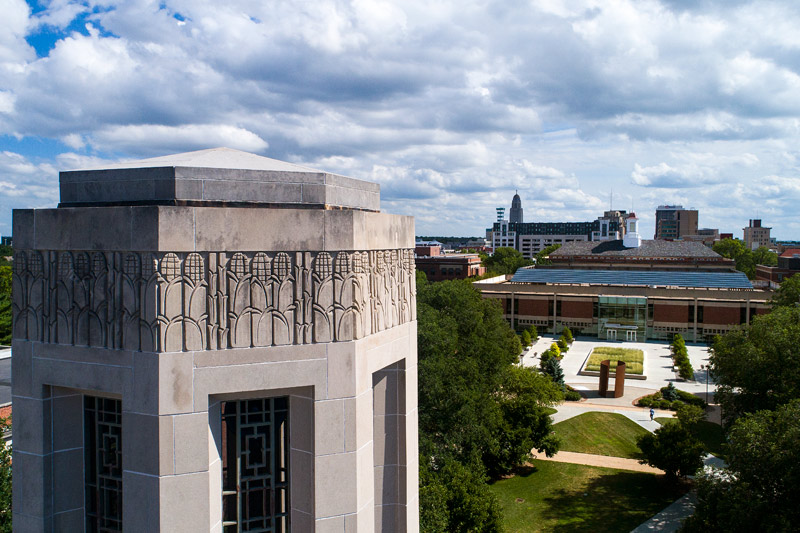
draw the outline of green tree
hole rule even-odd
[[[545,409],[561,400],[561,390],[550,380],[533,369],[519,367],[515,364],[522,350],[519,338],[503,318],[500,304],[485,298],[467,281],[459,280],[430,283],[418,277],[417,298],[419,372],[418,381],[419,401],[420,495],[423,507],[422,519],[426,531],[495,531],[499,525],[494,509],[499,509],[486,491],[485,480],[488,476],[498,476],[529,458],[532,448],[551,454],[557,450],[557,442],[552,436],[551,419]],[[446,509],[439,505],[425,511],[426,502],[436,498],[448,501]]]
[[[474,532],[493,533],[502,531],[502,511],[495,495],[489,490],[485,477],[458,462],[447,458],[442,465],[432,465],[422,466],[422,462],[429,460],[421,455],[420,484],[420,529],[427,533]]]
[[[726,424],[731,422],[743,414],[767,409],[772,410],[800,396],[800,308],[790,307],[776,307],[770,314],[755,316],[750,326],[741,326],[725,334],[714,343],[710,359],[711,373],[718,385],[715,397],[721,405]]]
[[[574,340],[573,334],[568,326],[565,326],[562,335],[568,343],[572,343]]]
[[[12,285],[12,268],[9,266],[0,266],[0,344],[5,345],[10,345],[12,336],[12,301],[11,297]]]
[[[503,274],[514,274],[516,270],[525,266],[533,265],[533,261],[524,258],[521,252],[512,247],[498,247],[491,256],[489,256],[483,261],[483,265],[490,271],[498,275]]]
[[[531,325],[528,327],[528,331],[530,335],[532,340],[534,341],[538,339],[538,333],[537,329],[535,325]]]
[[[773,411],[761,411],[743,416],[733,424],[728,436],[727,470],[708,469],[697,478],[698,502],[694,515],[685,522],[683,530],[691,532],[722,531],[743,531],[776,532],[795,531],[800,520],[800,508],[797,504],[800,499],[800,401],[796,400]]]
[[[668,478],[683,477],[694,474],[702,465],[702,458],[703,448],[702,444],[689,430],[679,423],[670,423],[660,427],[653,433],[648,433],[638,438],[637,443],[645,458],[639,462],[664,470]]]
[[[557,384],[563,389],[565,385],[564,380],[564,375],[563,370],[558,359],[554,357],[550,357],[547,361],[542,364],[542,372],[551,377],[552,381]]]
[[[525,347],[530,346],[532,341],[531,336],[528,330],[523,330],[522,334],[521,335],[521,341],[523,346]]]
[[[777,259],[779,255],[765,246],[761,246],[752,251],[753,263],[756,265],[773,266],[777,266],[778,262]]]
[[[538,266],[544,265],[548,265],[552,264],[551,260],[548,257],[550,254],[561,247],[561,244],[553,244],[548,246],[539,252],[535,255],[535,264]]]
[[[12,529],[12,473],[11,450],[6,444],[4,440],[0,438],[0,533],[11,533]],[[10,425],[7,419],[0,419],[0,434],[4,432]]]
[[[684,427],[690,431],[693,435],[698,436],[697,431],[701,422],[706,419],[706,413],[703,409],[695,405],[687,404],[683,404],[677,409],[677,413],[678,422]]]
[[[565,337],[563,335],[557,340],[557,345],[561,353],[565,353],[569,350],[569,346],[567,341]]]
[[[715,252],[727,258],[735,260],[735,269],[744,272],[750,280],[755,278],[755,264],[753,252],[747,248],[744,242],[738,239],[723,239],[714,244],[712,248]]]
[[[796,274],[783,281],[780,286],[775,292],[770,302],[773,307],[778,306],[800,306],[800,275]]]

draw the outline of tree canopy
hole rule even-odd
[[[750,531],[775,532],[794,531],[800,521],[800,507],[796,506],[800,498],[800,401],[795,400],[772,411],[761,411],[743,416],[734,423],[728,435],[727,470],[709,469],[697,478],[698,502],[695,514],[686,521],[682,530],[692,532],[721,531]]]
[[[518,269],[522,267],[532,265],[533,261],[524,258],[521,252],[512,247],[498,247],[491,256],[486,256],[483,260],[483,264],[487,269],[487,271],[494,273],[498,275],[503,274],[513,274]]]
[[[749,327],[738,328],[718,338],[714,344],[710,359],[711,371],[717,384],[716,398],[721,405],[727,423],[746,413],[767,409],[774,409],[800,396],[800,309],[780,306],[765,315],[756,316]]]
[[[775,292],[771,301],[772,306],[793,306],[800,305],[800,274],[795,274],[782,282],[780,286]]]
[[[722,239],[714,244],[712,248],[715,252],[727,258],[734,260],[736,269],[745,273],[749,279],[755,279],[755,269],[756,265],[760,265],[773,266],[777,265],[777,254],[763,246],[753,250],[748,249],[743,241],[736,239]]]
[[[551,264],[551,260],[547,258],[551,253],[558,249],[563,245],[560,244],[553,244],[546,247],[535,255],[535,261],[536,265],[547,265]]]
[[[430,283],[418,275],[417,280],[418,351],[419,357],[419,421],[421,522],[423,531],[495,531],[499,529],[499,506],[485,484],[488,477],[505,473],[529,458],[533,448],[548,454],[556,453],[558,443],[552,435],[550,418],[545,409],[562,399],[562,391],[549,378],[532,369],[516,366],[522,345],[502,316],[502,310],[496,301],[482,298],[467,280],[458,280]]]
[[[12,302],[11,298],[12,282],[12,270],[10,266],[0,266],[0,344],[5,345],[10,345],[12,336]]]

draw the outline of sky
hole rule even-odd
[[[515,189],[520,192],[526,221],[589,221],[610,207],[636,211],[644,238],[652,237],[656,205],[673,204],[699,209],[699,224],[739,236],[750,218],[761,218],[777,239],[800,239],[800,2],[723,0],[544,0],[536,1],[482,0],[220,1],[0,0],[0,234],[11,234],[11,209],[53,207],[58,204],[58,171],[221,146],[225,146],[381,184],[382,211],[416,216],[416,235],[482,236],[495,218],[495,207],[509,208]]]

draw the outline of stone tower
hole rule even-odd
[[[415,284],[413,218],[379,213],[379,186],[238,151],[220,148],[60,174],[61,203],[57,209],[15,210],[13,226],[15,247],[13,301],[14,531],[247,531],[418,531]]]
[[[516,191],[512,201],[509,217],[509,222],[516,223],[523,223],[523,209],[521,203],[521,199]]]

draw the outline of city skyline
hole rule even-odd
[[[382,211],[415,215],[417,235],[481,236],[495,219],[495,206],[509,208],[515,189],[520,193],[526,221],[591,221],[608,209],[613,189],[613,208],[637,212],[643,236],[653,234],[656,205],[678,204],[699,209],[699,225],[740,236],[749,219],[760,218],[778,240],[799,239],[800,161],[800,116],[799,7],[787,2],[553,2],[523,7],[504,3],[328,2],[277,4],[184,2],[44,2],[8,0],[2,6],[6,30],[0,40],[0,234],[11,234],[11,208],[54,207],[58,197],[58,171],[220,146],[226,146],[381,184]]]

